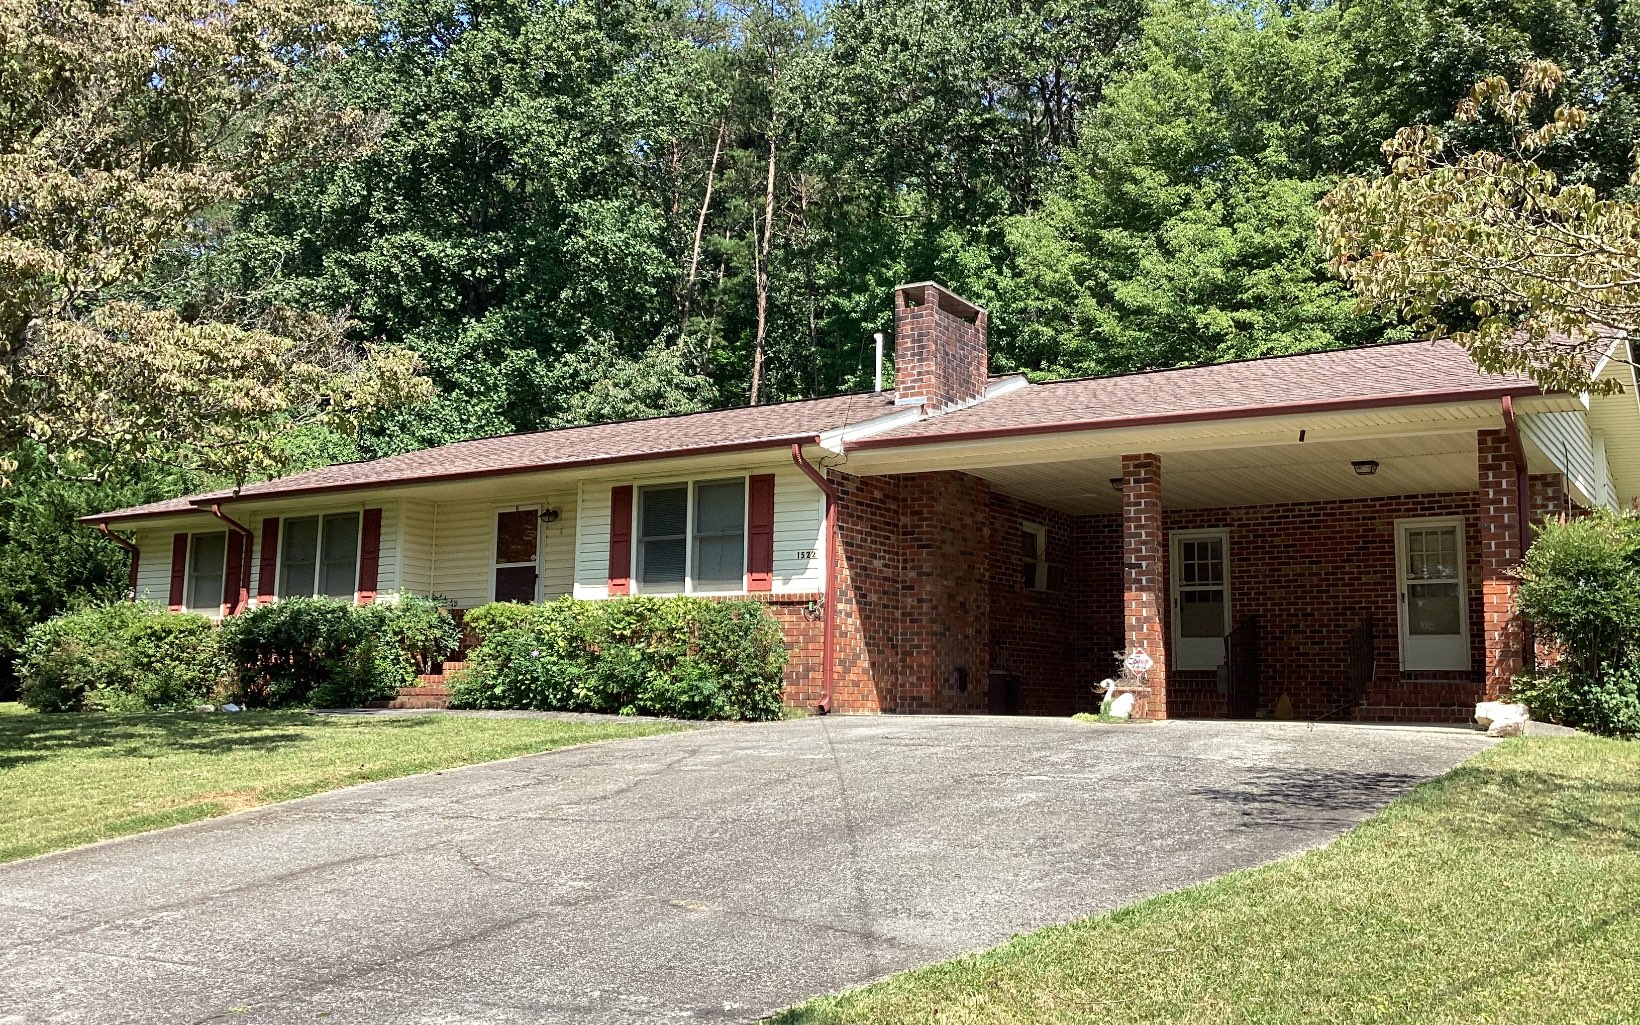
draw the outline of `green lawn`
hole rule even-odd
[[[588,724],[537,718],[492,718],[434,715],[410,717],[318,717],[298,712],[259,712],[234,714],[34,714],[15,704],[0,703],[0,862],[194,820],[354,784],[602,740],[669,732],[683,727],[650,723]]]
[[[1349,835],[1322,850],[1070,925],[1049,928],[976,956],[903,974],[848,994],[810,1001],[775,1019],[784,1025],[831,1023],[1130,1023],[1286,1025],[1292,1023],[1530,1024],[1640,1022],[1640,744],[1592,739],[1527,738],[1507,741],[1403,799]]]

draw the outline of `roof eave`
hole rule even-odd
[[[77,522],[93,525],[128,522],[136,520],[185,515],[192,511],[208,512],[212,503],[280,500],[315,495],[511,476],[555,470],[563,470],[674,458],[683,458],[775,448],[784,449],[794,443],[819,444],[820,436],[811,432],[763,439],[628,455],[548,462],[476,471],[457,471],[360,482],[344,482],[285,489],[272,489],[248,495],[225,491],[202,495],[191,500],[191,508],[129,513],[125,515],[95,514],[79,518]]]
[[[1390,395],[1215,408],[1155,414],[1052,422],[1039,424],[947,431],[936,433],[862,439],[850,447],[856,450],[899,448],[954,442],[1223,420],[1237,420],[1271,416],[1491,400],[1505,396],[1526,397],[1545,394],[1536,384],[1521,384],[1490,389],[1455,389]]]

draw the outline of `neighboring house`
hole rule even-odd
[[[463,611],[492,601],[680,593],[749,596],[769,604],[791,647],[787,702],[845,712],[1011,711],[1059,714],[1094,705],[1093,684],[1115,671],[1116,651],[1141,648],[1154,659],[1144,710],[1155,717],[1268,713],[1284,694],[1301,717],[1467,720],[1477,699],[1494,696],[1523,663],[1523,630],[1511,613],[1524,521],[1579,507],[1625,507],[1640,497],[1640,409],[1627,350],[1601,367],[1628,390],[1607,398],[1544,392],[1528,379],[1481,374],[1455,344],[1410,343],[1048,384],[988,375],[985,311],[927,282],[896,290],[896,390],[477,440],[88,517],[87,523],[132,532],[136,597],[216,616],[291,595],[326,594],[367,603],[409,593],[441,596]]]

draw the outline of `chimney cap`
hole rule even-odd
[[[922,281],[897,285],[895,292],[909,295],[920,304],[926,302],[928,290],[933,289],[936,305],[943,311],[966,319],[970,319],[988,316],[987,311],[983,308],[934,281]]]

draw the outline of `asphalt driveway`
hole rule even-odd
[[[0,867],[0,1023],[477,1023],[745,1021],[811,994],[841,988],[1321,844],[1422,780],[1443,772],[1487,743],[1477,736],[1434,730],[1201,722],[1106,727],[1043,718],[838,717],[730,727],[603,744],[341,791],[198,824]]]

